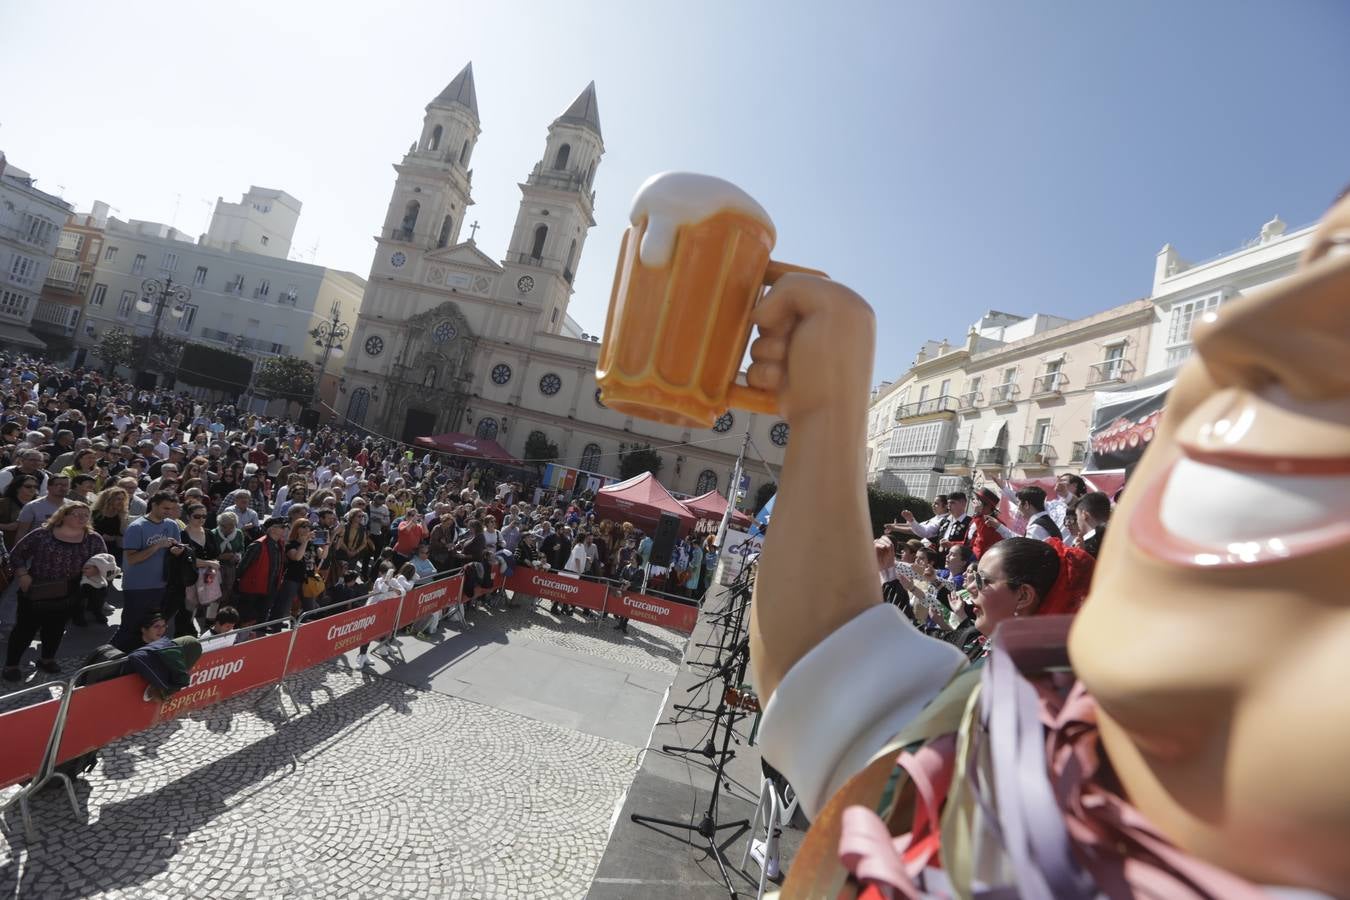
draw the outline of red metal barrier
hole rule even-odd
[[[56,761],[62,762],[183,714],[269,684],[393,632],[396,627],[462,602],[463,575],[456,575],[416,587],[402,598],[393,597],[299,625],[295,630],[257,638],[204,654],[192,672],[190,686],[166,701],[145,699],[146,683],[139,675],[126,675],[73,691]],[[526,595],[613,614],[688,633],[695,628],[699,607],[670,599],[615,589],[565,573],[547,572],[522,567],[496,585]],[[42,768],[43,756],[60,710],[61,700],[54,699],[0,714],[0,789],[36,777]]]
[[[0,755],[0,789],[34,778],[41,767],[48,742],[62,701],[58,698],[14,710],[0,715],[0,733],[3,737],[3,751]]]
[[[699,607],[695,605],[635,592],[614,590],[611,594],[608,613],[680,631],[687,634],[693,631],[697,622]]]
[[[285,632],[247,641],[203,655],[192,671],[190,685],[164,701],[146,698],[147,683],[140,675],[130,674],[77,689],[72,697],[57,757],[59,763],[96,749],[123,737],[144,730],[188,712],[275,682],[281,678],[292,634]]]
[[[418,619],[460,603],[464,580],[461,574],[444,579],[416,586],[403,599],[399,620],[405,627]]]
[[[403,598],[395,596],[368,605],[356,607],[341,613],[301,624],[298,629],[290,659],[284,673],[289,675],[346,652],[365,643],[385,637],[394,631]]]
[[[604,610],[608,589],[604,584],[582,580],[576,576],[564,573],[548,572],[520,567],[504,581],[506,589],[554,602],[600,611]]]

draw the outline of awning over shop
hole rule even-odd
[[[35,350],[47,350],[47,344],[27,329],[17,325],[0,324],[0,345],[7,345],[23,347]]]
[[[418,437],[413,441],[416,445],[443,453],[464,457],[477,458],[513,466],[521,465],[520,461],[511,456],[503,447],[495,441],[459,433],[448,433],[439,435]]]

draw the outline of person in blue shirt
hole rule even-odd
[[[158,492],[148,500],[146,514],[128,525],[123,540],[124,557],[123,572],[123,607],[120,627],[114,641],[129,640],[149,613],[163,610],[166,584],[164,552],[181,555],[184,551],[180,526],[176,520],[179,514],[179,503],[174,493]]]

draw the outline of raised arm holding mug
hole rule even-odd
[[[955,648],[924,636],[881,598],[865,492],[864,438],[874,339],[873,312],[857,294],[823,277],[787,272],[760,298],[764,261],[740,270],[739,248],[756,229],[718,223],[747,217],[743,194],[712,178],[661,176],[640,191],[624,243],[597,373],[607,406],[659,421],[706,426],[728,406],[782,413],[791,426],[771,530],[763,547],[751,616],[751,659],[757,691],[767,701],[760,735],[764,759],[788,777],[813,825],[788,874],[782,897],[1002,895],[1037,897],[1153,896],[1233,898],[1266,896],[1262,886],[1293,886],[1321,897],[1350,894],[1350,780],[1337,777],[1350,753],[1350,695],[1341,689],[1350,655],[1350,606],[1323,589],[1350,570],[1350,536],[1342,503],[1350,457],[1350,197],[1338,204],[1314,234],[1299,274],[1207,315],[1170,398],[1170,407],[1113,520],[1091,595],[1075,620],[1074,567],[1059,541],[1026,573],[989,553],[974,581],[1001,613],[979,607],[995,649],[974,667]],[[741,275],[733,310],[706,281],[709,270]],[[744,386],[734,381],[751,320],[760,327]],[[1223,625],[1223,651],[1207,651],[1217,622]],[[757,237],[767,262],[771,225]],[[819,490],[820,472],[831,472],[830,491]],[[721,236],[704,245],[700,225]],[[679,185],[663,197],[652,185]],[[823,563],[836,577],[817,578]]]

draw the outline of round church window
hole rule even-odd
[[[713,427],[713,430],[718,433],[725,433],[730,431],[734,426],[734,418],[731,412],[727,411],[718,418]]]
[[[547,396],[552,396],[557,394],[561,390],[562,384],[561,378],[556,373],[547,373],[539,380],[539,388],[541,392]]]
[[[457,336],[457,330],[451,322],[447,321],[442,321],[437,325],[433,331],[433,338],[436,343],[443,343],[452,340]]]
[[[785,447],[788,442],[789,436],[789,425],[785,422],[778,422],[771,428],[770,435],[773,444],[780,447]]]
[[[491,378],[494,383],[498,385],[504,385],[508,383],[512,376],[512,371],[510,366],[504,363],[495,365],[491,371]]]

